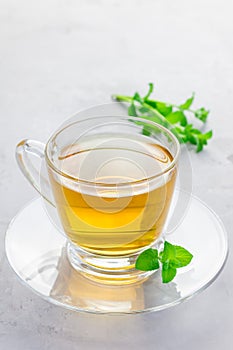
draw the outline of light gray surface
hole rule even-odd
[[[215,137],[205,152],[192,155],[194,174],[194,192],[219,214],[228,230],[230,246],[232,246],[231,232],[233,211],[233,120],[232,116],[233,66],[233,42],[232,1],[188,0],[149,0],[145,1],[131,0],[122,1],[118,0],[59,0],[35,1],[0,0],[0,114],[0,228],[1,232],[0,253],[0,348],[4,350],[97,349],[176,349],[230,349],[233,341],[232,326],[233,301],[232,256],[229,256],[228,263],[218,280],[206,291],[194,299],[175,308],[160,313],[121,317],[111,317],[80,314],[66,311],[45,302],[21,285],[8,265],[3,251],[4,233],[9,221],[24,204],[36,194],[18,171],[14,156],[14,149],[17,142],[26,137],[45,141],[53,130],[67,117],[77,110],[99,103],[108,102],[111,93],[132,93],[136,89],[144,91],[148,81],[156,82],[158,98],[181,101],[193,91],[197,92],[196,106],[205,105],[211,109],[209,127],[214,129]]]

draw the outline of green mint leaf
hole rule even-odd
[[[187,121],[186,117],[182,111],[177,111],[173,112],[166,116],[166,120],[167,119],[169,123],[174,124],[179,123],[183,126],[185,126],[187,123]]]
[[[187,141],[191,143],[192,144],[197,145],[199,141],[198,138],[197,134],[198,134],[202,133],[198,130],[196,129],[194,129],[192,124],[187,124],[184,130],[184,132],[186,136]]]
[[[143,114],[148,113],[150,113],[150,109],[147,107],[146,107],[142,106],[144,107],[140,107],[139,106],[138,111]]]
[[[188,142],[187,138],[183,130],[182,128],[181,130],[181,128],[177,126],[171,129],[171,130],[178,139],[180,143],[184,143]]]
[[[168,264],[173,267],[177,268],[182,267],[188,265],[191,261],[193,257],[193,256],[189,251],[184,248],[180,246],[174,245],[166,241],[165,240],[164,247],[164,248],[162,252],[160,252],[159,257],[162,264]]]
[[[148,130],[147,129],[146,127],[143,127],[142,132],[142,134],[146,136],[150,136],[151,134],[152,133]]]
[[[211,130],[209,131],[208,132],[204,134],[205,139],[207,140],[211,138],[212,138],[213,134],[213,131]]]
[[[209,111],[202,107],[202,108],[199,109],[194,112],[195,117],[199,119],[200,120],[205,123],[208,117],[209,113]]]
[[[196,137],[201,137],[201,135],[203,135],[200,130],[193,128],[190,129],[192,130],[188,130],[193,134],[198,136]]]
[[[164,283],[168,283],[172,281],[176,275],[177,270],[169,264],[168,263],[166,264],[167,263],[163,264],[162,269],[162,282]]]
[[[197,143],[197,147],[196,151],[197,153],[201,151],[202,151],[202,150],[205,144],[206,146],[207,144],[207,140],[209,140],[212,136],[212,131],[210,131],[204,134],[200,133],[202,132],[197,133],[197,138],[198,142]],[[194,131],[195,133],[195,128]]]
[[[187,139],[187,142],[188,140],[191,144],[196,145],[198,144],[198,138],[194,135],[190,133],[186,135]]]
[[[176,275],[176,269],[179,268],[186,266],[190,263],[193,257],[193,256],[189,251],[184,248],[180,246],[174,245],[166,241],[164,243],[164,248],[162,252],[160,252],[159,257],[160,262],[161,260],[162,266],[162,275],[163,283],[167,283],[171,281]]]
[[[193,127],[193,125],[191,124],[187,124],[185,128],[185,132],[190,132],[194,130]]]
[[[151,106],[152,108],[157,109],[157,102],[155,100],[147,99],[145,101],[147,105]]]
[[[147,84],[149,85],[149,89],[147,93],[144,98],[144,100],[147,100],[153,92],[154,88],[154,84],[152,83]]]
[[[162,263],[165,263],[170,261],[171,260],[176,258],[176,255],[175,246],[170,243],[167,241],[165,241],[164,244],[164,248],[162,252],[161,251],[159,256]]]
[[[133,100],[139,102],[141,104],[143,104],[143,100],[139,94],[140,93],[136,92],[133,97]]]
[[[128,108],[128,115],[131,116],[137,116],[136,108],[133,102]]]
[[[195,128],[194,129],[192,124],[187,124],[183,130],[182,132],[186,136],[183,138],[192,144],[196,145],[196,151],[198,152],[202,151],[203,148],[206,144],[207,146],[207,142],[212,136],[212,131],[208,131],[207,133],[203,133],[199,130]]]
[[[184,109],[182,110],[186,110],[189,109],[193,102],[195,96],[194,92],[191,97],[187,99],[184,103],[179,106],[179,108]]]
[[[203,146],[204,144],[202,139],[198,138],[198,141],[196,151],[198,153],[203,150]]]
[[[139,255],[136,261],[135,268],[139,270],[145,271],[149,271],[158,269],[159,268],[158,251],[159,250],[155,249],[150,248],[146,250]]]
[[[156,101],[156,109],[164,116],[166,116],[172,113],[172,106],[168,104],[162,102]]]
[[[172,262],[172,266],[178,268],[186,266],[190,263],[193,257],[193,256],[189,251],[184,248],[180,246],[175,245],[175,258]]]

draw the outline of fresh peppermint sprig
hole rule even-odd
[[[207,121],[209,111],[203,107],[195,110],[191,108],[194,100],[195,95],[194,94],[183,103],[178,105],[159,101],[150,98],[152,93],[153,93],[154,85],[149,82],[149,89],[146,95],[143,98],[137,91],[133,96],[113,95],[113,99],[121,102],[125,102],[129,103],[128,112],[129,116],[139,117],[151,120],[168,128],[175,134],[181,143],[189,143],[196,146],[196,151],[200,152],[212,136],[212,130],[204,133],[199,129],[194,127],[188,120],[191,115],[203,123]],[[142,133],[149,136],[151,133],[145,126]]]
[[[167,283],[171,282],[175,277],[177,272],[177,268],[180,268],[186,266],[192,261],[193,255],[189,251],[184,248],[180,246],[174,245],[166,241],[165,240],[163,250],[159,252],[157,249],[150,248],[141,253],[138,257],[136,261],[135,268],[139,270],[146,271],[156,270],[162,267],[162,282]]]

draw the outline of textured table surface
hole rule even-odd
[[[214,209],[224,222],[229,235],[230,249],[233,244],[231,234],[233,211],[233,120],[232,116],[233,68],[233,29],[232,14],[233,6],[231,1],[209,0],[144,1],[134,0],[62,0],[32,1],[0,0],[0,167],[0,348],[4,350],[97,349],[172,349],[230,349],[233,341],[232,325],[233,301],[232,255],[230,254],[226,267],[215,283],[201,294],[188,302],[169,310],[158,313],[121,317],[98,316],[74,313],[49,304],[21,285],[9,266],[4,253],[4,234],[9,221],[26,202],[36,195],[20,173],[15,162],[14,151],[17,141],[27,137],[45,141],[54,129],[75,111],[100,103],[108,102],[111,93],[133,93],[135,89],[145,91],[147,82],[155,81],[158,98],[182,102],[193,91],[197,91],[196,106],[203,105],[211,109],[209,127],[213,128],[215,136],[206,150],[200,154],[192,153],[193,179],[193,192]]]

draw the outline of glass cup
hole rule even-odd
[[[158,247],[161,243],[172,198],[176,179],[180,146],[175,136],[166,128],[153,122],[142,118],[117,116],[99,116],[74,121],[55,132],[45,145],[37,141],[29,140],[24,140],[19,143],[16,149],[16,155],[19,166],[26,177],[47,202],[48,206],[56,209],[63,231],[67,239],[67,255],[72,266],[77,270],[82,272],[85,276],[103,283],[120,284],[135,282],[147,278],[153,271],[146,272],[135,269],[135,263],[137,258],[142,251],[150,247]],[[39,156],[45,164],[46,174],[35,167],[32,160],[32,156]]]

